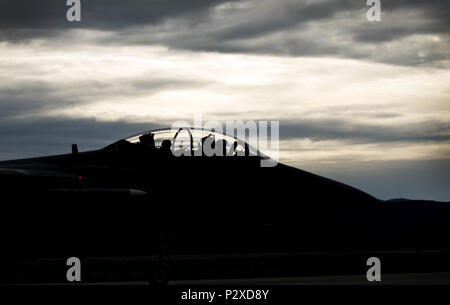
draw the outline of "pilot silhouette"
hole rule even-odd
[[[172,144],[170,140],[166,139],[167,140],[162,141],[160,150],[163,154],[168,156],[172,154],[171,149]]]
[[[154,135],[151,133],[147,133],[149,134],[145,134],[140,137],[139,136],[140,143],[145,149],[149,149],[151,151],[155,151],[156,147],[155,146]]]

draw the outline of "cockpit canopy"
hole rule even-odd
[[[115,146],[117,149],[118,143],[127,144],[131,144],[135,145],[146,144],[151,141],[151,145],[154,145],[155,149],[159,149],[170,141],[170,145],[173,152],[177,152],[181,153],[182,151],[189,152],[184,155],[202,155],[202,153],[199,154],[199,150],[201,150],[206,140],[209,141],[210,145],[213,147],[220,144],[224,149],[224,155],[235,155],[256,156],[264,159],[269,158],[245,142],[235,137],[216,132],[213,130],[198,129],[190,127],[184,127],[182,128],[170,128],[153,130],[140,133],[119,141],[107,147]]]

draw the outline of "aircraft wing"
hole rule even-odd
[[[35,198],[35,196],[44,192],[49,192],[56,188],[72,188],[77,185],[77,181],[78,177],[73,173],[65,172],[61,169],[56,168],[22,168],[18,167],[0,167],[0,192],[1,196],[6,196],[10,195],[16,198]]]
[[[51,193],[63,196],[89,196],[94,197],[103,196],[109,196],[116,199],[121,199],[121,196],[138,196],[147,195],[146,191],[139,189],[108,187],[92,187],[79,184],[80,177],[74,173],[55,170],[32,169],[10,168],[0,168],[0,187],[2,193],[13,193],[17,196],[17,190],[21,190],[19,195],[26,196],[30,195],[33,196],[43,191],[48,195]]]
[[[0,178],[15,177],[33,177],[66,178],[75,178],[73,174],[70,174],[65,172],[48,170],[32,169],[7,168],[0,168]]]

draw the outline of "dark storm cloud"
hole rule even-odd
[[[103,98],[124,96],[126,98],[142,95],[149,97],[153,94],[162,90],[174,87],[179,88],[204,86],[206,84],[197,80],[169,79],[159,78],[149,75],[141,75],[139,79],[129,78],[116,80],[117,82],[111,83],[107,80],[97,81],[73,82],[68,85],[54,83],[42,81],[23,81],[16,83],[0,86],[0,119],[10,118],[17,116],[42,115],[51,110],[62,109],[75,105],[78,106],[93,102],[99,97]]]
[[[239,53],[251,53],[302,56],[332,56],[362,59],[404,65],[436,64],[450,56],[448,48],[450,28],[450,2],[434,0],[400,0],[382,1],[382,22],[368,22],[365,18],[367,8],[365,0],[284,1],[256,0],[235,1],[209,0],[146,1],[142,0],[121,1],[101,0],[82,1],[82,23],[69,23],[65,18],[67,8],[65,0],[35,1],[8,0],[0,2],[0,40],[16,42],[38,37],[46,37],[71,42],[70,29],[92,29],[105,31],[109,35],[96,43],[118,45],[141,44],[149,45],[160,44],[177,49]],[[440,35],[443,42],[439,45],[431,45],[422,41],[406,42],[408,50],[403,45],[395,46],[383,44],[403,40],[418,34]],[[225,3],[231,4],[227,6],[219,6]]]
[[[81,14],[82,22],[67,22],[66,13],[69,7],[64,0],[29,1],[25,0],[2,0],[0,4],[0,40],[16,42],[39,37],[52,37],[67,34],[67,30],[74,29],[116,30],[141,25],[154,25],[167,18],[175,18],[180,16],[193,22],[202,18],[203,14],[207,12],[209,8],[225,1],[221,0],[131,0],[124,1],[118,0],[81,0]]]
[[[354,29],[354,37],[362,41],[385,41],[413,34],[442,33],[450,33],[450,3],[437,0],[391,0],[382,2],[382,12],[388,15],[381,24],[365,22],[360,24],[357,20],[353,22],[362,27]],[[354,11],[363,14],[369,8],[365,5],[366,1],[342,0],[320,1],[306,3],[302,1],[288,1],[284,2],[274,1],[272,5],[268,5],[266,14],[262,14],[256,11],[254,17],[237,26],[231,25],[216,35],[218,39],[235,39],[250,38],[292,27],[306,22],[332,18],[338,13]],[[425,18],[422,23],[418,26],[409,23],[409,16],[405,14],[405,19],[400,26],[392,27],[389,17],[402,18],[395,13],[422,12]]]
[[[78,26],[85,28],[108,29],[125,27],[146,24],[155,24],[166,18],[175,17],[186,14],[192,14],[191,19],[196,14],[206,10],[210,7],[225,1],[217,0],[129,0],[125,1],[119,0],[81,0],[82,8],[82,23],[69,23],[66,19],[66,11],[70,8],[66,4],[66,0],[53,0],[39,1],[17,0],[3,0],[0,4],[0,27],[4,29],[24,28],[37,29],[35,28],[47,29]]]
[[[395,126],[357,123],[336,119],[309,119],[289,122],[280,122],[280,137],[283,139],[308,138],[314,141],[327,140],[343,140],[349,143],[372,143],[395,142],[421,142],[434,141],[439,142],[450,141],[450,122],[434,121],[426,121],[417,123],[397,124]]]
[[[222,3],[243,3],[247,1],[219,0],[174,0],[170,1],[162,0],[129,0],[125,2],[118,0],[98,0],[82,1],[82,23],[69,23],[66,19],[66,12],[68,8],[65,0],[30,1],[26,0],[5,0],[0,3],[0,29],[13,31],[21,29],[36,30],[42,29],[49,30],[56,30],[76,27],[107,30],[131,27],[138,25],[152,25],[160,23],[169,18],[189,19],[193,25],[203,21],[210,9]],[[252,37],[286,28],[292,27],[303,22],[333,17],[337,13],[345,11],[359,11],[364,12],[367,8],[364,1],[344,0],[310,2],[300,1],[261,1],[259,5],[249,7],[255,13],[246,15],[250,17],[240,25],[231,24],[216,35],[218,39],[232,39]],[[427,27],[430,31],[449,32],[450,3],[438,0],[392,0],[382,2],[383,12],[390,13],[400,10],[411,11],[423,11],[427,16],[432,17]],[[397,34],[408,33],[395,28],[393,32],[385,33],[385,37],[393,37]],[[234,14],[247,9],[243,8],[225,10],[226,13]],[[411,29],[411,31],[428,31],[425,29]],[[36,31],[37,35],[44,33]],[[376,37],[377,42],[382,37]]]
[[[99,149],[119,139],[144,131],[162,127],[163,125],[154,122],[150,123],[132,123],[120,121],[110,122],[99,121],[94,119],[54,118],[40,118],[23,120],[10,118],[0,120],[0,160],[50,154],[67,153],[70,151],[70,145],[74,143],[78,143],[81,150]]]
[[[450,2],[446,1],[432,0],[395,0],[393,1],[382,1],[382,10],[386,15],[382,22],[375,27],[370,25],[372,23],[361,24],[362,26],[354,30],[353,34],[355,39],[362,42],[380,42],[389,41],[403,37],[416,34],[450,34]],[[412,20],[416,14],[420,14],[418,20]],[[391,22],[396,18],[398,22],[394,24]]]
[[[230,24],[227,28],[217,33],[216,38],[219,39],[231,40],[256,37],[289,28],[305,22],[327,18],[331,18],[335,13],[342,10],[359,8],[353,1],[342,1],[322,2],[305,4],[300,1],[294,2],[288,2],[282,3],[275,1],[268,7],[266,7],[266,11],[262,13],[257,11],[258,7],[251,7],[255,10],[254,18],[250,18],[239,25]]]
[[[65,97],[58,96],[54,87],[46,82],[36,81],[28,81],[16,86],[0,87],[0,119],[3,120],[9,117],[13,117],[19,115],[28,115],[42,112],[49,109],[53,109],[57,107],[66,107],[74,104],[78,102],[77,100],[71,100]]]

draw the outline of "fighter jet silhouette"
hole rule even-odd
[[[66,258],[79,257],[84,264],[84,281],[114,281],[147,280],[151,282],[165,282],[169,280],[274,277],[364,274],[366,258],[373,256],[381,257],[388,263],[383,266],[385,272],[433,272],[450,270],[450,245],[448,238],[450,223],[450,203],[405,200],[383,201],[348,185],[279,163],[273,167],[261,167],[261,161],[270,159],[240,139],[208,130],[181,128],[148,131],[116,142],[100,150],[80,152],[75,144],[69,154],[0,162],[0,184],[2,188],[1,232],[2,236],[1,279],[5,283],[50,282],[65,282]],[[208,155],[203,151],[208,142],[219,154]]]

